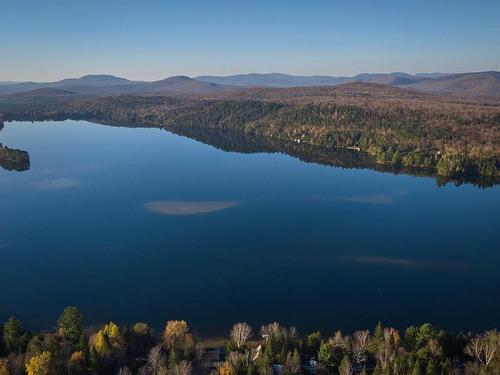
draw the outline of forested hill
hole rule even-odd
[[[437,174],[450,176],[467,175],[500,176],[500,104],[494,101],[483,102],[438,95],[424,94],[377,84],[355,83],[333,87],[315,87],[284,89],[267,89],[263,88],[183,97],[149,96],[117,96],[113,97],[67,96],[36,97],[14,96],[0,97],[0,111],[6,120],[19,119],[64,119],[68,118],[172,128],[203,128],[234,131],[326,147],[348,148],[365,151],[379,164],[419,167],[434,169]]]

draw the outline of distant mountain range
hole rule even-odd
[[[45,91],[41,89],[53,89],[64,90],[65,94],[96,95],[153,94],[171,94],[180,95],[203,94],[234,90],[240,90],[247,87],[271,87],[284,88],[310,86],[331,86],[354,82],[376,83],[421,91],[451,94],[461,96],[500,96],[500,72],[490,71],[486,72],[453,74],[435,73],[420,73],[413,75],[401,72],[387,73],[365,73],[350,77],[320,76],[298,76],[279,73],[259,74],[255,73],[227,76],[202,76],[191,78],[184,76],[176,76],[153,82],[133,81],[110,75],[89,75],[78,78],[71,78],[53,82],[0,82],[0,95],[14,95],[20,93],[37,96],[42,95],[52,96],[62,94],[57,91]]]
[[[201,76],[194,79],[201,81],[242,87],[255,86],[284,87],[313,86],[327,86],[355,82],[375,83],[413,89],[420,91],[472,96],[500,96],[500,72],[490,71],[486,72],[454,74],[436,73],[420,73],[413,75],[401,72],[387,73],[369,73],[359,74],[353,77],[315,76],[297,76],[278,73],[262,74],[246,74],[221,77],[215,76]]]
[[[87,95],[112,95],[135,94],[201,94],[230,89],[224,85],[200,81],[184,76],[174,76],[162,80],[150,82],[138,81],[131,81],[124,78],[107,75],[88,75],[80,78],[72,78],[54,82],[24,82],[0,85],[0,95],[11,95],[24,92],[32,92],[36,95],[39,95],[41,89],[57,89],[76,94]],[[46,91],[48,94],[57,92]]]
[[[298,76],[279,73],[259,74],[254,73],[221,77],[215,76],[200,76],[194,79],[202,81],[237,86],[259,86],[282,87],[319,86],[327,86],[353,82],[362,82],[386,84],[397,85],[404,85],[419,82],[428,78],[416,76],[405,73],[395,72],[397,73],[365,73],[350,77],[320,76]]]

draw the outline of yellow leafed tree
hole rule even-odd
[[[236,375],[236,372],[233,366],[227,362],[225,362],[220,366],[219,373],[221,375]]]
[[[10,375],[10,371],[8,367],[7,362],[3,360],[0,360],[0,375]]]
[[[100,330],[96,335],[95,339],[95,343],[94,346],[96,351],[99,356],[104,357],[109,356],[111,353],[111,349],[108,337],[104,330]]]
[[[115,344],[119,343],[121,338],[121,333],[119,328],[115,323],[111,322],[110,323],[106,325],[103,329],[104,333],[108,336],[109,340],[112,345]]]
[[[40,354],[30,359],[26,366],[27,375],[47,375],[50,373],[51,361],[52,357],[50,352],[45,351]]]
[[[165,341],[166,346],[171,347],[175,347],[179,342],[183,341],[185,337],[189,332],[189,328],[186,321],[182,320],[175,320],[171,321],[168,321],[165,328],[163,335],[164,343]]]
[[[82,351],[77,351],[73,352],[70,358],[70,361],[71,365],[76,366],[82,365],[85,359],[84,352]]]

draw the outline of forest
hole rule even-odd
[[[173,133],[190,138],[227,152],[250,153],[283,153],[291,156],[303,162],[325,165],[345,169],[369,169],[392,174],[406,174],[416,176],[429,176],[435,178],[437,186],[442,187],[450,183],[456,186],[464,184],[470,184],[483,189],[495,186],[500,184],[500,177],[480,175],[457,175],[449,176],[439,175],[431,168],[414,167],[401,165],[377,163],[369,153],[346,148],[335,148],[309,144],[304,142],[297,142],[269,137],[265,137],[234,131],[214,129],[184,128],[168,128]]]
[[[250,89],[239,92],[192,96],[133,95],[97,97],[90,96],[48,97],[40,96],[0,97],[0,112],[5,120],[45,120],[82,119],[111,124],[123,124],[181,129],[197,128],[230,131],[330,148],[344,148],[367,152],[378,165],[427,168],[442,176],[465,176],[469,175],[500,176],[500,106],[498,102],[471,100],[440,95],[416,93],[382,85],[356,83],[332,87],[281,89]]]
[[[21,321],[15,317],[9,318],[2,326],[0,332],[0,375],[105,374],[132,375],[191,375],[195,374],[226,375],[304,375],[308,374],[335,375],[372,374],[377,375],[439,375],[443,374],[486,375],[496,375],[500,373],[500,333],[495,330],[490,330],[480,334],[446,332],[438,329],[427,323],[420,326],[411,326],[401,330],[377,324],[373,330],[360,330],[349,334],[333,330],[328,336],[316,331],[302,336],[295,327],[285,327],[276,322],[263,325],[257,331],[245,322],[235,323],[228,331],[228,336],[214,339],[202,338],[192,331],[185,320],[168,320],[163,329],[157,332],[144,322],[138,322],[130,327],[120,326],[112,322],[96,327],[86,328],[83,314],[77,307],[69,306],[62,311],[54,329],[35,332],[25,329]]]

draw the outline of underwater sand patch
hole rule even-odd
[[[184,215],[189,215],[204,214],[218,211],[230,208],[236,206],[241,202],[237,201],[153,201],[147,203],[144,205],[146,209],[152,212],[165,215],[175,215],[179,216]]]
[[[37,188],[43,190],[59,190],[71,188],[79,185],[79,182],[77,180],[70,178],[55,178],[57,179],[52,179],[41,181],[37,183]]]

